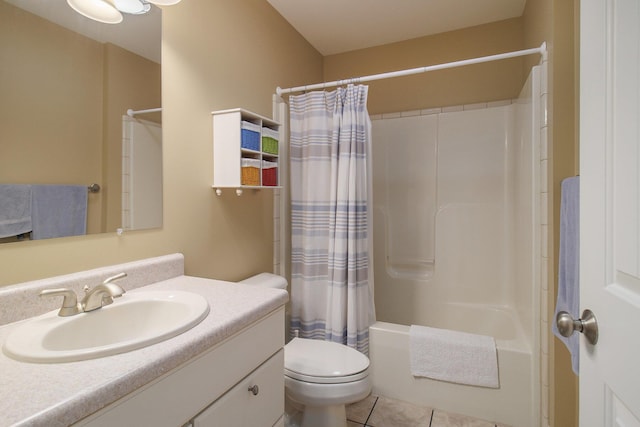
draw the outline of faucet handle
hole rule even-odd
[[[111,283],[117,280],[123,278],[127,276],[128,273],[122,272],[118,274],[110,277],[109,277],[102,282],[102,285],[108,287],[111,295],[104,295],[103,300],[102,306],[107,305],[113,303],[113,299],[122,296],[126,291],[118,285]]]
[[[58,288],[54,289],[50,289],[42,290],[39,294],[39,296],[64,296],[62,306],[57,314],[62,317],[72,316],[82,312],[83,310],[81,306],[78,302],[75,292],[67,288]]]
[[[112,282],[119,279],[123,278],[127,276],[127,273],[123,272],[119,273],[119,274],[109,277],[102,282],[102,285],[107,285]],[[89,292],[91,289],[88,285],[84,285],[83,289],[85,293]],[[124,289],[123,292],[124,294]]]
[[[113,303],[113,299],[122,296],[126,291],[118,285],[112,282],[116,280],[128,276],[123,272],[108,278],[103,281],[103,283],[96,286],[94,288],[84,287],[85,295],[81,302],[81,306],[85,312],[92,311]]]
[[[103,285],[106,285],[116,280],[123,278],[127,276],[127,273],[123,272],[119,273],[119,274],[109,277],[102,282]]]

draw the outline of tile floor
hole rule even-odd
[[[461,415],[449,413],[428,407],[416,405],[380,396],[371,395],[362,401],[347,406],[348,427],[476,427],[507,427],[509,426],[471,418]]]

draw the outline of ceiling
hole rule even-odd
[[[301,35],[323,55],[329,55],[421,37],[521,16],[527,0],[267,0]],[[65,0],[4,0],[51,21],[102,42],[109,41],[154,61],[160,63],[161,11],[154,6],[147,15],[125,15],[123,23],[116,25],[105,25],[96,23],[76,13],[67,5]]]
[[[301,35],[323,55],[329,55],[421,37],[521,16],[524,10],[526,0],[267,0]]]

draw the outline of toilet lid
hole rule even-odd
[[[367,376],[367,369],[369,365],[369,360],[365,355],[354,349],[334,342],[309,339],[295,338],[285,346],[285,374],[289,377],[305,381],[327,383],[355,381]]]

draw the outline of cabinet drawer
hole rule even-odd
[[[210,406],[193,419],[193,427],[272,427],[283,414],[284,406],[284,376],[283,372],[284,360],[284,350],[281,350],[252,372]]]

